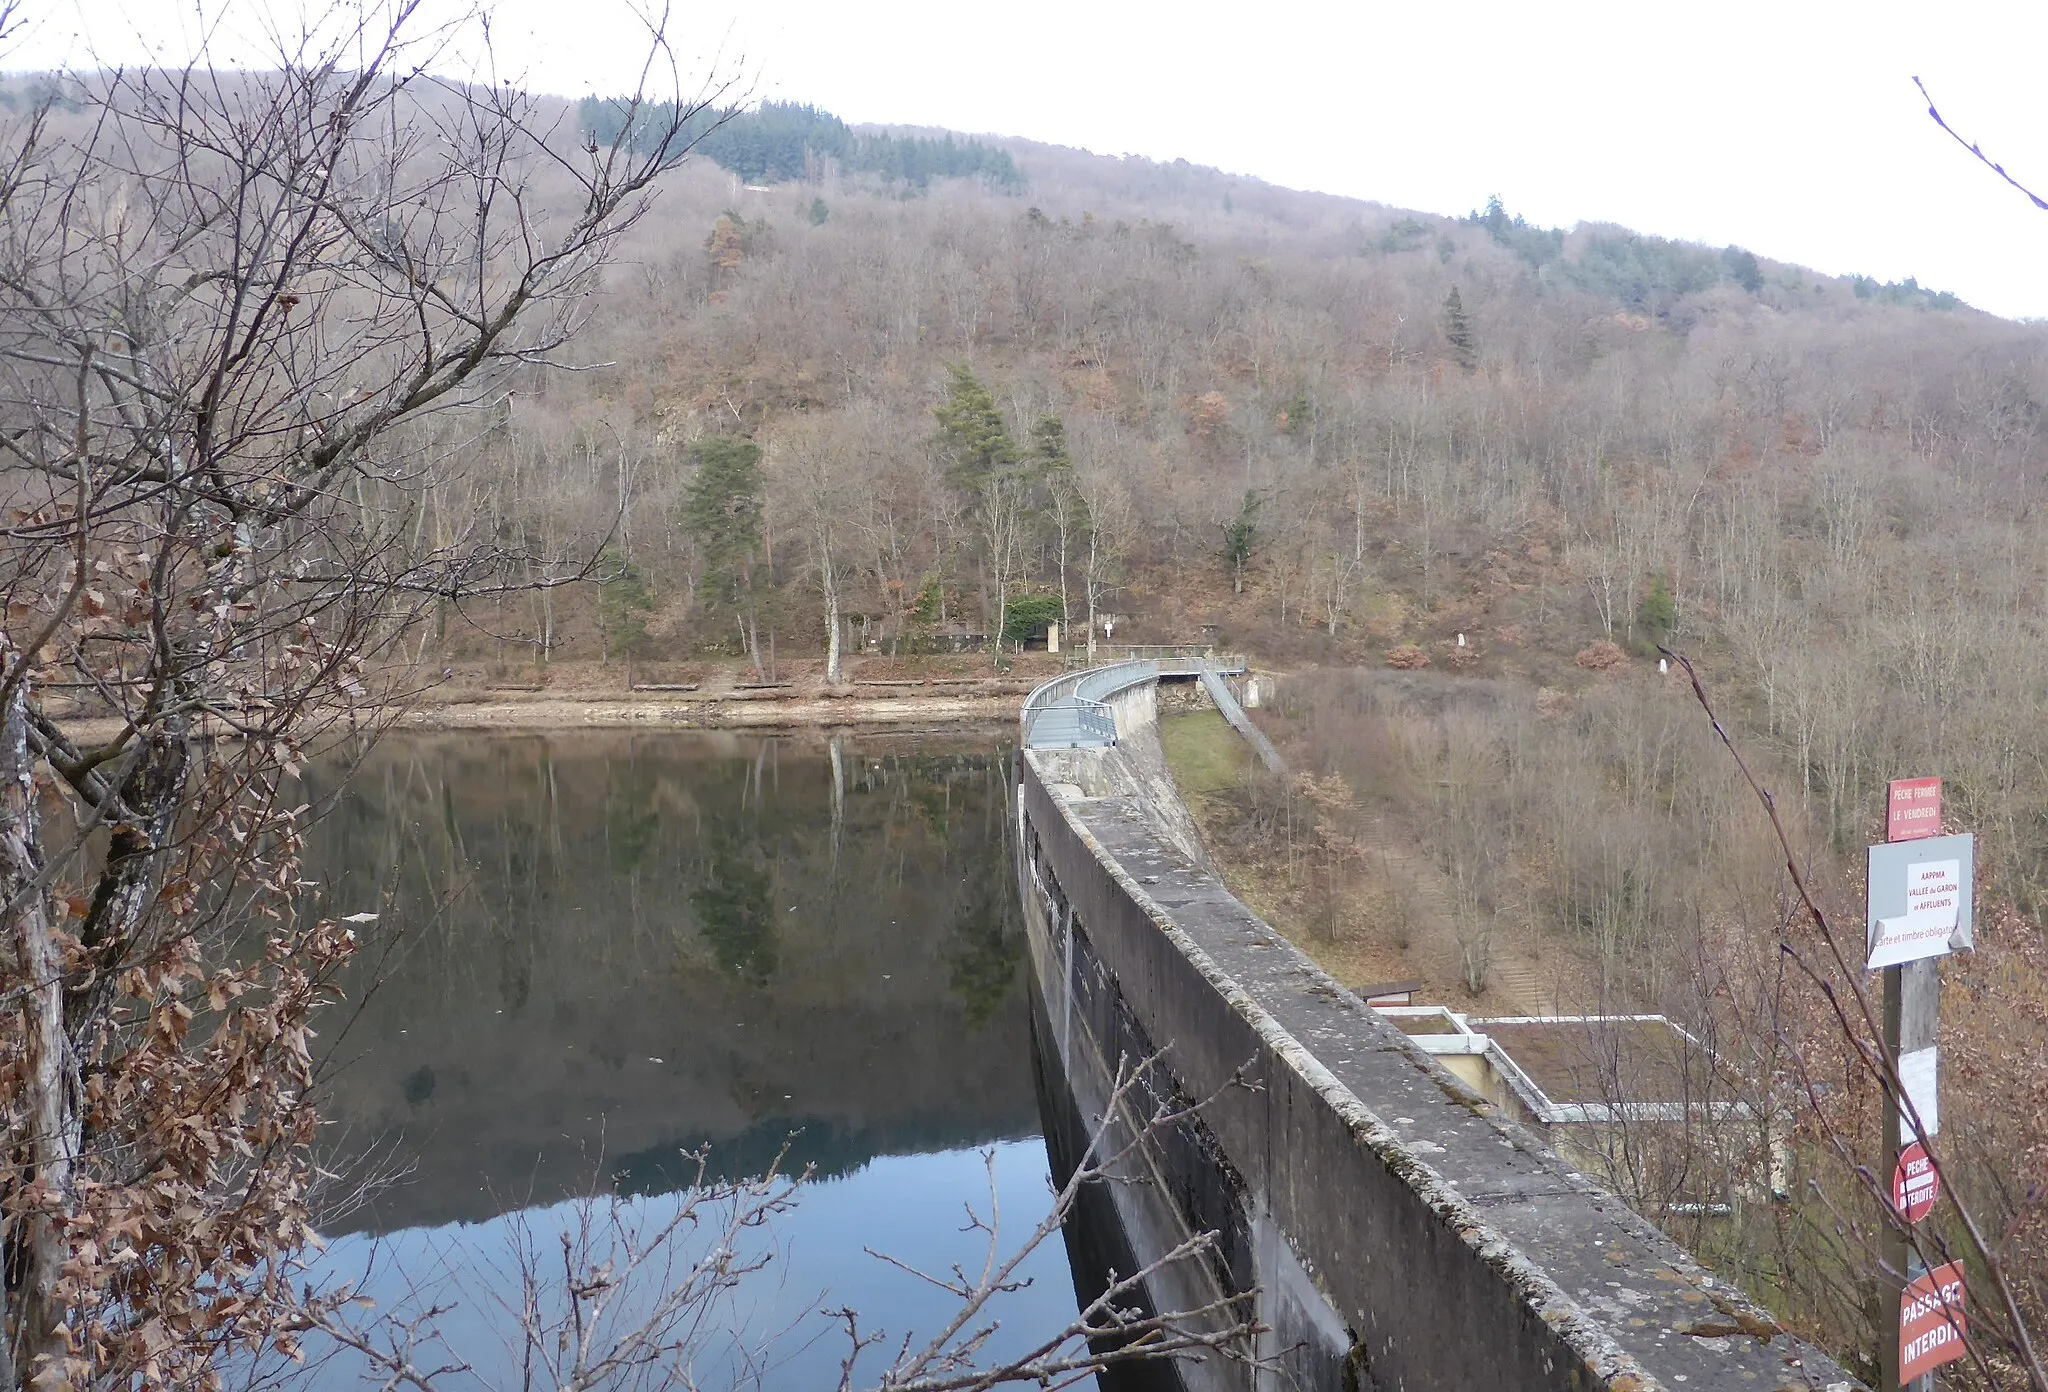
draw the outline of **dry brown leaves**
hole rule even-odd
[[[1603,639],[1595,642],[1578,652],[1575,657],[1576,664],[1581,668],[1603,674],[1610,673],[1624,668],[1628,661],[1626,652],[1612,641]]]

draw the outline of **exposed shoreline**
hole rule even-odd
[[[549,670],[544,685],[504,685],[504,676],[470,668],[448,670],[446,680],[418,692],[410,709],[400,712],[391,729],[415,731],[536,732],[591,729],[751,730],[1013,725],[1030,690],[1065,668],[1058,656],[1034,652],[1013,657],[1010,671],[991,671],[987,655],[928,655],[898,659],[865,655],[849,661],[845,681],[828,683],[815,660],[792,661],[767,680],[738,661],[649,666],[631,687],[617,671],[592,664],[559,664]]]
[[[404,731],[542,731],[588,729],[771,729],[929,725],[992,725],[1016,720],[1023,695],[1006,692],[986,695],[823,696],[812,694],[783,699],[717,697],[666,700],[645,695],[591,696],[548,695],[534,699],[433,703],[407,712],[391,728]]]
[[[372,723],[392,732],[546,733],[585,730],[909,730],[1014,727],[1026,694],[1062,668],[1057,659],[1027,654],[1012,671],[991,675],[984,657],[930,656],[898,661],[867,658],[851,680],[834,686],[797,663],[786,681],[754,681],[740,664],[711,664],[651,673],[675,684],[626,687],[613,673],[593,664],[560,664],[544,686],[493,685],[484,671],[450,669],[442,682],[422,683],[400,671],[392,685],[413,693],[376,714]],[[69,712],[60,717],[74,739],[103,740],[117,736],[123,724],[112,714]]]

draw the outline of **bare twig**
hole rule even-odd
[[[1967,139],[1954,129],[1941,114],[1921,78],[1915,75],[1912,80],[1926,102],[1928,114],[1937,125],[1975,158],[2030,201],[2036,209],[2048,211],[2048,202],[2014,177],[2000,164],[1986,155],[1977,143]]]

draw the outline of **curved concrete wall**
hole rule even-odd
[[[1115,694],[1116,747],[1023,751],[1020,762],[1020,878],[1050,1044],[1082,1115],[1096,1115],[1118,1055],[1159,1050],[1181,1096],[1211,1098],[1190,1134],[1164,1138],[1154,1161],[1156,1184],[1115,1187],[1137,1254],[1199,1226],[1225,1234],[1216,1261],[1158,1299],[1183,1303],[1209,1284],[1258,1292],[1264,1371],[1217,1361],[1187,1370],[1189,1385],[1413,1389],[1855,1389],[1858,1385],[1822,1354],[1777,1331],[1768,1316],[1448,1074],[1239,903],[1207,868],[1157,747],[1152,684],[1145,680]]]

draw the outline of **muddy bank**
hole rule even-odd
[[[413,693],[378,712],[360,711],[356,718],[374,724],[415,731],[542,731],[576,729],[788,729],[852,727],[899,728],[983,726],[1014,723],[1024,697],[1040,682],[1063,669],[1058,659],[1035,653],[1015,662],[1013,670],[990,675],[986,657],[942,657],[868,661],[852,680],[835,685],[791,662],[783,680],[757,680],[745,668],[709,664],[663,671],[628,688],[615,669],[563,664],[551,670],[544,684],[513,684],[476,669],[447,669],[439,679],[404,670],[383,674],[387,690]],[[90,741],[114,738],[123,725],[112,715],[77,708],[57,712],[71,738]]]
[[[740,698],[735,696],[670,699],[648,694],[610,697],[538,696],[521,699],[426,705],[409,712],[398,724],[404,729],[497,731],[584,728],[649,728],[696,729],[981,724],[1015,721],[1023,691],[965,695],[818,696],[810,694],[780,699]]]
[[[405,731],[544,732],[584,729],[653,730],[788,730],[848,728],[899,729],[1015,727],[1022,696],[1008,695],[820,699],[809,697],[780,700],[664,700],[647,696],[603,698],[557,697],[419,705],[392,718],[386,728]],[[72,739],[87,743],[110,740],[122,733],[123,723],[110,716],[65,719],[64,728]],[[232,730],[201,727],[222,738],[236,738]]]
[[[897,659],[868,657],[848,662],[847,681],[826,683],[819,662],[787,662],[767,679],[738,663],[673,664],[641,672],[629,688],[617,668],[562,663],[550,669],[543,685],[516,685],[474,669],[448,669],[443,682],[424,692],[399,728],[439,730],[537,730],[582,728],[767,729],[851,726],[957,725],[1015,721],[1023,697],[1037,684],[1063,669],[1061,658],[1043,653],[1021,655],[1008,670],[993,672],[985,655],[934,655]]]

